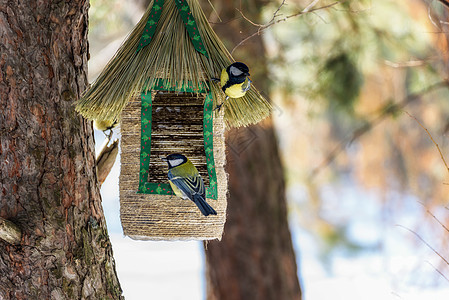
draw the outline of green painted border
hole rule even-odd
[[[164,4],[164,0],[154,0],[154,2],[148,19],[144,29],[137,48],[136,52],[140,51],[141,49],[150,43],[152,39],[162,12],[162,8]]]
[[[202,85],[197,90],[189,83],[183,85],[178,89],[169,86],[166,80],[159,79],[153,87],[154,90],[170,91],[207,93],[204,104],[203,119],[203,136],[207,167],[209,178],[209,187],[206,187],[206,198],[217,199],[217,181],[213,151],[213,103],[212,94],[208,86]],[[151,147],[152,113],[152,102],[151,91],[141,92],[141,142],[140,161],[139,184],[138,193],[147,194],[174,195],[169,183],[152,183],[148,182],[148,176],[150,159]]]
[[[195,49],[202,54],[209,58],[207,51],[205,49],[203,42],[199,33],[198,27],[196,22],[191,13],[190,8],[186,0],[174,0],[188,33],[192,43]]]
[[[191,13],[190,8],[186,0],[174,0],[181,17],[195,50],[209,58],[208,54],[205,48],[199,32],[197,24]],[[164,0],[154,0],[153,6],[151,9],[149,16],[138,45],[136,52],[139,51],[150,43],[153,37],[161,15],[163,4],[164,6]]]

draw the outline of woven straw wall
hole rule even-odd
[[[224,169],[225,159],[224,131],[225,127],[222,113],[214,119],[214,153],[218,195],[217,200],[211,199],[205,199],[217,212],[217,216],[203,216],[193,202],[189,200],[184,200],[175,196],[151,194],[137,194],[140,168],[140,118],[141,102],[140,95],[133,98],[122,112],[121,127],[121,162],[120,185],[120,211],[123,230],[125,235],[134,239],[147,240],[187,240],[196,239],[200,240],[221,239],[226,218],[226,212],[227,176]],[[189,146],[187,142],[184,151],[178,147],[179,153],[189,153]],[[167,143],[167,155],[173,152],[171,143]],[[190,125],[186,123],[186,134]],[[176,99],[172,99],[175,104]]]
[[[203,107],[205,98],[205,94],[184,93],[176,94],[176,92],[163,92],[159,91],[152,94],[152,122],[151,145],[151,154],[149,168],[149,182],[161,183],[167,181],[167,163],[159,158],[166,156],[171,153],[181,153],[188,157],[198,170],[203,179],[205,185],[209,185],[209,178],[207,168],[204,145],[203,130]]]

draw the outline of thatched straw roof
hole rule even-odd
[[[165,78],[168,85],[173,86],[181,86],[187,83],[195,87],[210,84],[215,105],[224,101],[224,95],[218,83],[210,82],[211,77],[219,77],[222,69],[231,64],[234,60],[223,44],[210,26],[197,0],[153,0],[144,15],[103,71],[77,104],[76,110],[88,119],[112,119],[119,118],[122,111],[132,97],[144,90],[150,90],[158,78]],[[253,86],[244,97],[236,99],[229,99],[223,108],[227,125],[235,127],[244,126],[258,122],[269,115],[271,108],[270,103],[260,95]],[[208,55],[198,52],[193,45],[185,24],[178,9],[179,5],[184,5],[187,3],[198,29],[200,36]],[[154,11],[153,4],[161,9],[160,16],[150,43],[139,50],[139,43],[149,18]]]

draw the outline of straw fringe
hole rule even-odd
[[[149,45],[136,52],[138,44],[153,5],[152,1],[142,18],[91,87],[77,103],[76,110],[88,119],[119,119],[122,111],[132,97],[144,90],[150,90],[158,78],[165,78],[170,86],[180,87],[188,82],[194,87],[207,84],[212,77],[219,77],[221,70],[231,64],[234,60],[209,24],[197,0],[187,0],[193,16],[196,20],[203,43],[209,54],[209,59],[195,50],[175,4],[173,0],[165,0],[161,15],[153,39]],[[229,99],[223,107],[225,113],[224,117],[227,126],[235,127],[244,126],[258,122],[268,116],[271,110],[271,105],[253,86],[244,97],[236,99]],[[224,95],[218,83],[210,82],[215,105],[224,101]]]

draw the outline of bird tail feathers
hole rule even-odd
[[[204,216],[213,215],[217,215],[217,213],[205,200],[202,196],[197,194],[193,196],[193,201],[197,206],[201,212]]]

